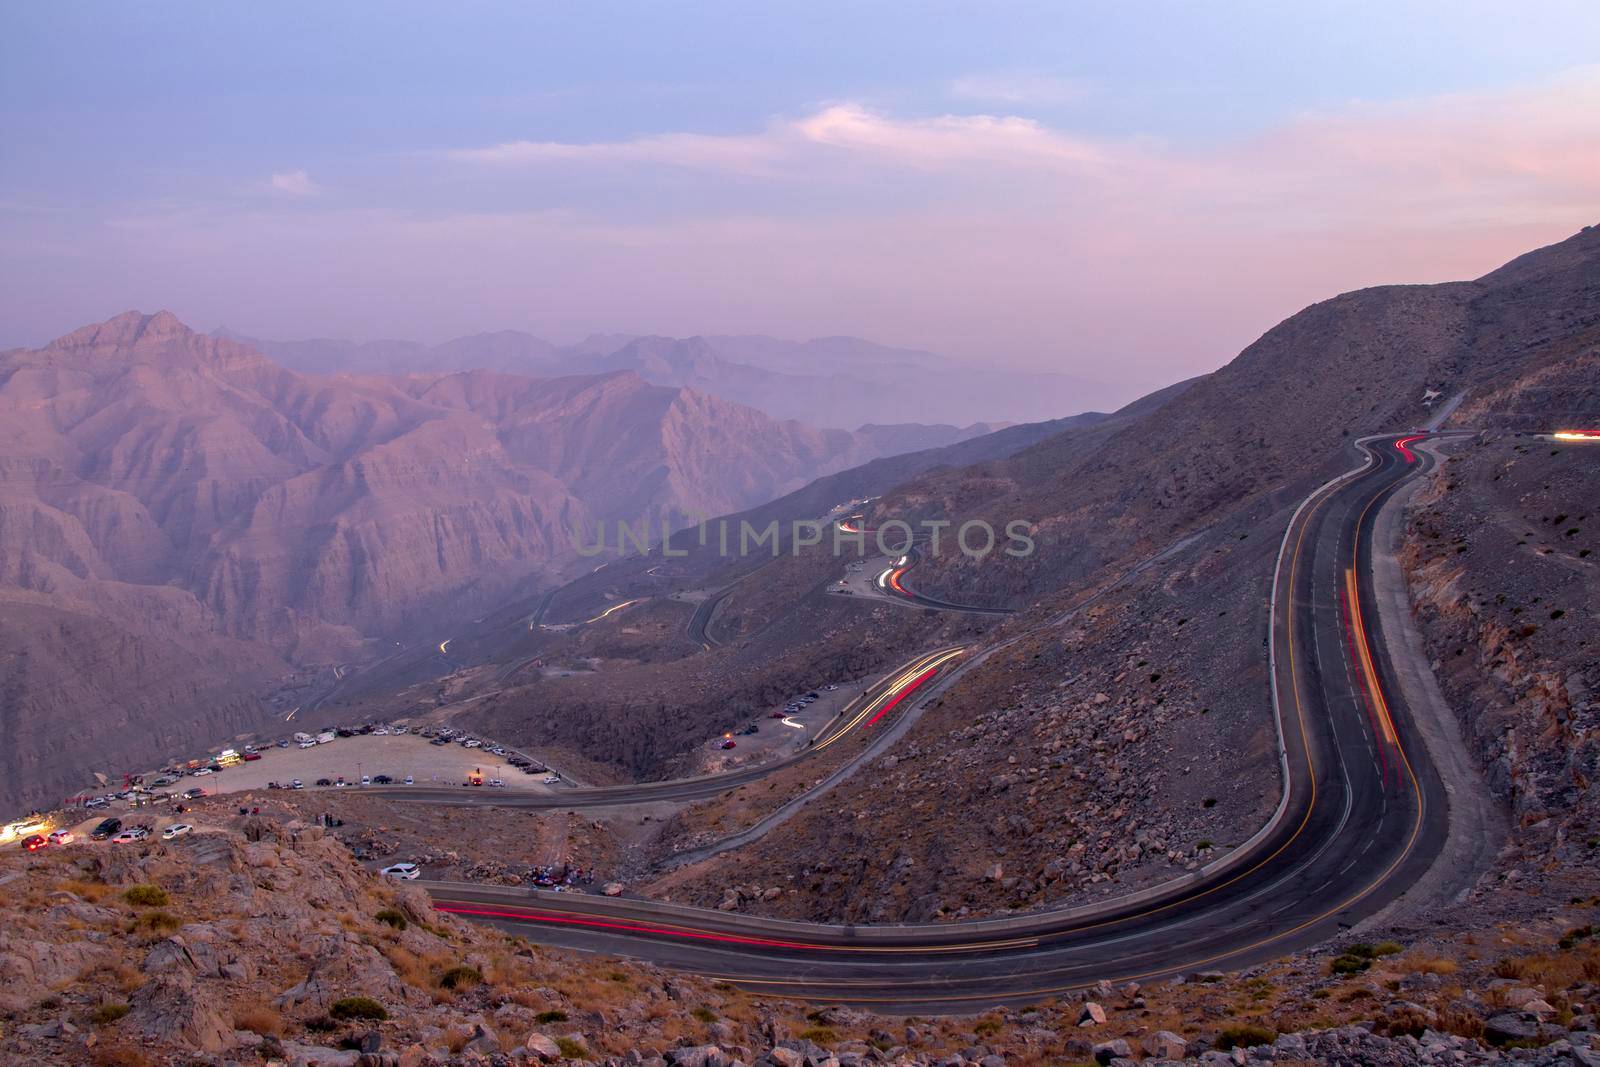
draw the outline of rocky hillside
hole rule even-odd
[[[1592,785],[1600,776],[1600,540],[1600,444],[1568,445],[1546,439],[1495,433],[1457,451],[1439,478],[1417,499],[1410,514],[1406,555],[1411,594],[1436,674],[1492,787],[1513,815],[1515,853],[1504,860],[1503,871],[1517,870],[1517,895],[1558,903],[1576,893],[1600,856],[1600,807]]]
[[[1065,432],[1010,457],[924,475],[883,497],[876,515],[1034,519],[1038,549],[1031,558],[970,560],[951,552],[910,572],[912,586],[961,602],[988,599],[1025,607],[994,633],[999,637],[1101,594],[1080,616],[1007,649],[967,676],[925,715],[897,752],[785,823],[782,835],[720,857],[659,891],[709,906],[839,921],[934,919],[1079,903],[1173,877],[1206,852],[1243,841],[1275,805],[1278,787],[1264,643],[1267,590],[1278,543],[1291,509],[1321,480],[1352,463],[1351,437],[1428,419],[1424,389],[1465,397],[1457,421],[1582,415],[1594,398],[1594,331],[1600,322],[1600,230],[1591,229],[1474,282],[1361,291],[1314,306],[1270,331],[1225,368],[1126,421]],[[1534,668],[1516,698],[1546,710],[1508,736],[1502,711],[1484,712],[1487,760],[1508,760],[1547,791],[1580,790],[1592,776],[1590,742],[1550,717],[1565,713],[1565,679],[1592,686],[1574,666],[1589,646],[1573,645],[1565,669]],[[1529,475],[1497,489],[1527,523],[1532,510],[1581,528],[1593,487]],[[1460,694],[1468,707],[1485,706],[1481,687],[1502,688],[1507,654],[1494,641],[1468,673],[1483,680]],[[1579,583],[1548,609],[1592,617],[1598,592]],[[1515,540],[1485,540],[1484,581],[1516,553]],[[1573,642],[1588,640],[1580,625],[1564,618],[1528,621],[1570,633]],[[765,901],[737,891],[750,885],[796,889]],[[1466,502],[1453,520],[1458,534],[1480,521]],[[1558,569],[1576,583],[1588,559]],[[1591,454],[1574,449],[1568,463],[1593,465]]]
[[[425,894],[357,867],[347,849],[270,798],[248,798],[261,813],[242,817],[209,800],[190,816],[200,829],[171,843],[70,844],[33,855],[11,849],[0,855],[0,963],[8,980],[0,991],[0,1059],[7,1063],[107,1067],[273,1063],[287,1067],[469,1067],[545,1063],[678,1067],[1007,1067],[1077,1062],[1585,1064],[1595,1062],[1600,946],[1589,933],[1535,926],[1497,928],[1503,945],[1489,952],[1429,939],[1347,945],[1234,976],[1199,974],[1153,984],[1098,987],[1029,1005],[940,1018],[908,1018],[759,998],[727,985],[638,965],[542,949],[520,938],[432,911]]]
[[[685,389],[649,385],[634,373],[543,379],[478,371],[430,377],[331,379],[291,372],[238,342],[195,334],[170,315],[129,313],[37,349],[0,353],[0,585],[10,604],[0,634],[14,654],[0,662],[0,721],[11,743],[0,757],[0,804],[7,808],[79,784],[118,738],[135,742],[137,758],[165,758],[179,739],[212,741],[260,723],[249,697],[296,665],[346,662],[495,606],[544,579],[552,563],[572,556],[572,530],[621,521],[634,525],[737,511],[902,446],[964,437],[968,430],[826,432]],[[199,723],[211,727],[193,735],[174,727]]]

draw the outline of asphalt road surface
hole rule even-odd
[[[542,942],[645,959],[780,995],[922,1012],[976,1011],[994,1003],[1018,1003],[1083,987],[1100,979],[1145,981],[1187,971],[1245,967],[1327,939],[1396,899],[1427,869],[1442,844],[1448,822],[1445,795],[1399,695],[1385,649],[1377,646],[1370,573],[1374,515],[1399,482],[1431,466],[1430,455],[1410,449],[1413,437],[1363,441],[1368,466],[1316,491],[1291,520],[1274,583],[1271,635],[1274,693],[1289,784],[1277,814],[1262,832],[1227,858],[1175,883],[1101,905],[961,923],[847,927],[779,921],[648,901],[426,882],[438,908],[523,932]]]

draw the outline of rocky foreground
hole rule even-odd
[[[846,1067],[865,1064],[1036,1064],[1070,1062],[1600,1063],[1600,947],[1591,928],[1600,898],[1538,926],[1480,932],[1477,944],[1358,944],[1239,975],[1202,974],[1146,986],[1101,987],[1048,1003],[969,1016],[921,1019],[755,998],[726,985],[632,964],[570,956],[432,911],[425,893],[368,872],[321,830],[289,817],[232,817],[173,842],[67,845],[32,855],[10,850],[0,862],[1,1062],[21,1064],[277,1064],[328,1067],[573,1063]]]

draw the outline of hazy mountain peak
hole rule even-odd
[[[164,310],[148,315],[130,309],[102,323],[82,327],[50,343],[47,347],[53,349],[91,348],[115,346],[136,346],[141,344],[190,338],[198,335],[183,323],[170,311]]]

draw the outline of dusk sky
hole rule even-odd
[[[1361,285],[1470,277],[1600,219],[1600,65],[1600,8],[1590,0],[1522,5],[1495,3],[806,3],[361,4],[8,4],[0,25],[0,347],[36,343],[124,310],[170,308],[192,325],[268,337],[443,338],[512,327],[562,342],[592,331],[864,336],[978,361],[1059,370],[1129,386],[1158,384],[1219,366],[1265,329],[1308,303]]]

